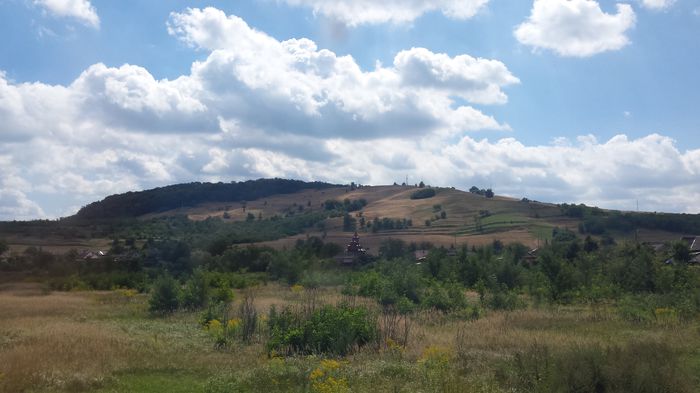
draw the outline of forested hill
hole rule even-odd
[[[332,184],[320,182],[309,182],[274,178],[276,179],[263,179],[226,183],[202,183],[198,182],[173,185],[142,191],[107,196],[103,201],[94,202],[80,209],[75,217],[81,219],[95,219],[133,217],[151,213],[161,212],[182,207],[189,207],[208,202],[237,202],[253,200],[272,195],[293,193],[306,189],[324,189],[338,186]]]

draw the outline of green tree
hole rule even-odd
[[[179,306],[180,290],[179,286],[175,279],[170,275],[166,273],[158,278],[154,283],[149,301],[149,310],[153,313],[163,314],[173,312],[177,310]]]
[[[4,239],[0,239],[0,255],[4,253],[9,250],[9,247],[7,243]]]
[[[691,258],[689,246],[686,242],[678,241],[673,243],[672,248],[672,256],[674,261],[682,263],[688,263]]]
[[[343,216],[343,230],[347,232],[351,232],[356,230],[356,220],[347,213]]]
[[[210,289],[207,281],[204,272],[200,270],[196,270],[187,282],[183,291],[182,302],[182,306],[188,309],[193,310],[206,306],[209,299]]]

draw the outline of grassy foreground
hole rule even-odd
[[[591,307],[578,306],[532,307],[516,311],[491,311],[474,320],[459,316],[425,311],[413,316],[409,340],[405,347],[389,341],[366,347],[350,356],[332,359],[315,356],[278,357],[269,355],[264,345],[264,320],[271,305],[301,304],[306,301],[303,291],[273,284],[255,288],[255,304],[261,319],[260,334],[249,344],[237,343],[227,348],[216,349],[212,338],[198,322],[199,313],[180,312],[167,317],[153,317],[148,314],[147,296],[128,291],[47,292],[39,284],[5,284],[0,287],[0,392],[204,392],[211,393],[249,391],[274,392],[506,392],[589,391],[691,392],[700,390],[700,325],[659,318],[652,323],[632,323],[619,318],[614,305]],[[319,302],[337,303],[342,297],[337,289],[325,288],[320,291]],[[470,302],[479,301],[471,295]]]

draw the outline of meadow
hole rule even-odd
[[[235,315],[247,294],[252,300],[258,315],[258,326],[249,341],[235,339],[219,347],[210,333],[199,321],[201,312],[180,311],[159,317],[148,312],[148,296],[131,290],[52,292],[38,283],[7,283],[0,287],[0,391],[4,392],[237,392],[241,391],[296,392],[503,392],[587,391],[692,392],[700,387],[700,326],[696,320],[684,322],[662,313],[653,321],[635,322],[622,317],[615,304],[537,306],[525,299],[527,306],[513,311],[481,311],[481,316],[423,310],[406,317],[411,326],[404,344],[385,337],[343,356],[329,356],[321,353],[280,355],[267,350],[266,320],[271,305],[308,307],[312,298],[315,307],[349,300],[337,286],[313,289],[270,283],[236,292],[230,308]],[[379,306],[369,299],[354,298],[373,310],[381,332],[388,328]],[[480,301],[477,293],[467,292],[467,303],[475,305]]]

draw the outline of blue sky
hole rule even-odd
[[[581,202],[613,208],[632,208],[638,198],[644,210],[697,212],[700,191],[700,0],[632,0],[625,2],[582,0],[422,0],[374,2],[368,0],[138,1],[0,0],[0,72],[0,166],[0,220],[67,216],[81,206],[112,193],[188,181],[224,181],[273,176],[341,182],[389,183],[407,176],[446,186],[494,185],[497,193],[556,202]],[[304,38],[313,44],[290,45],[288,40]]]

